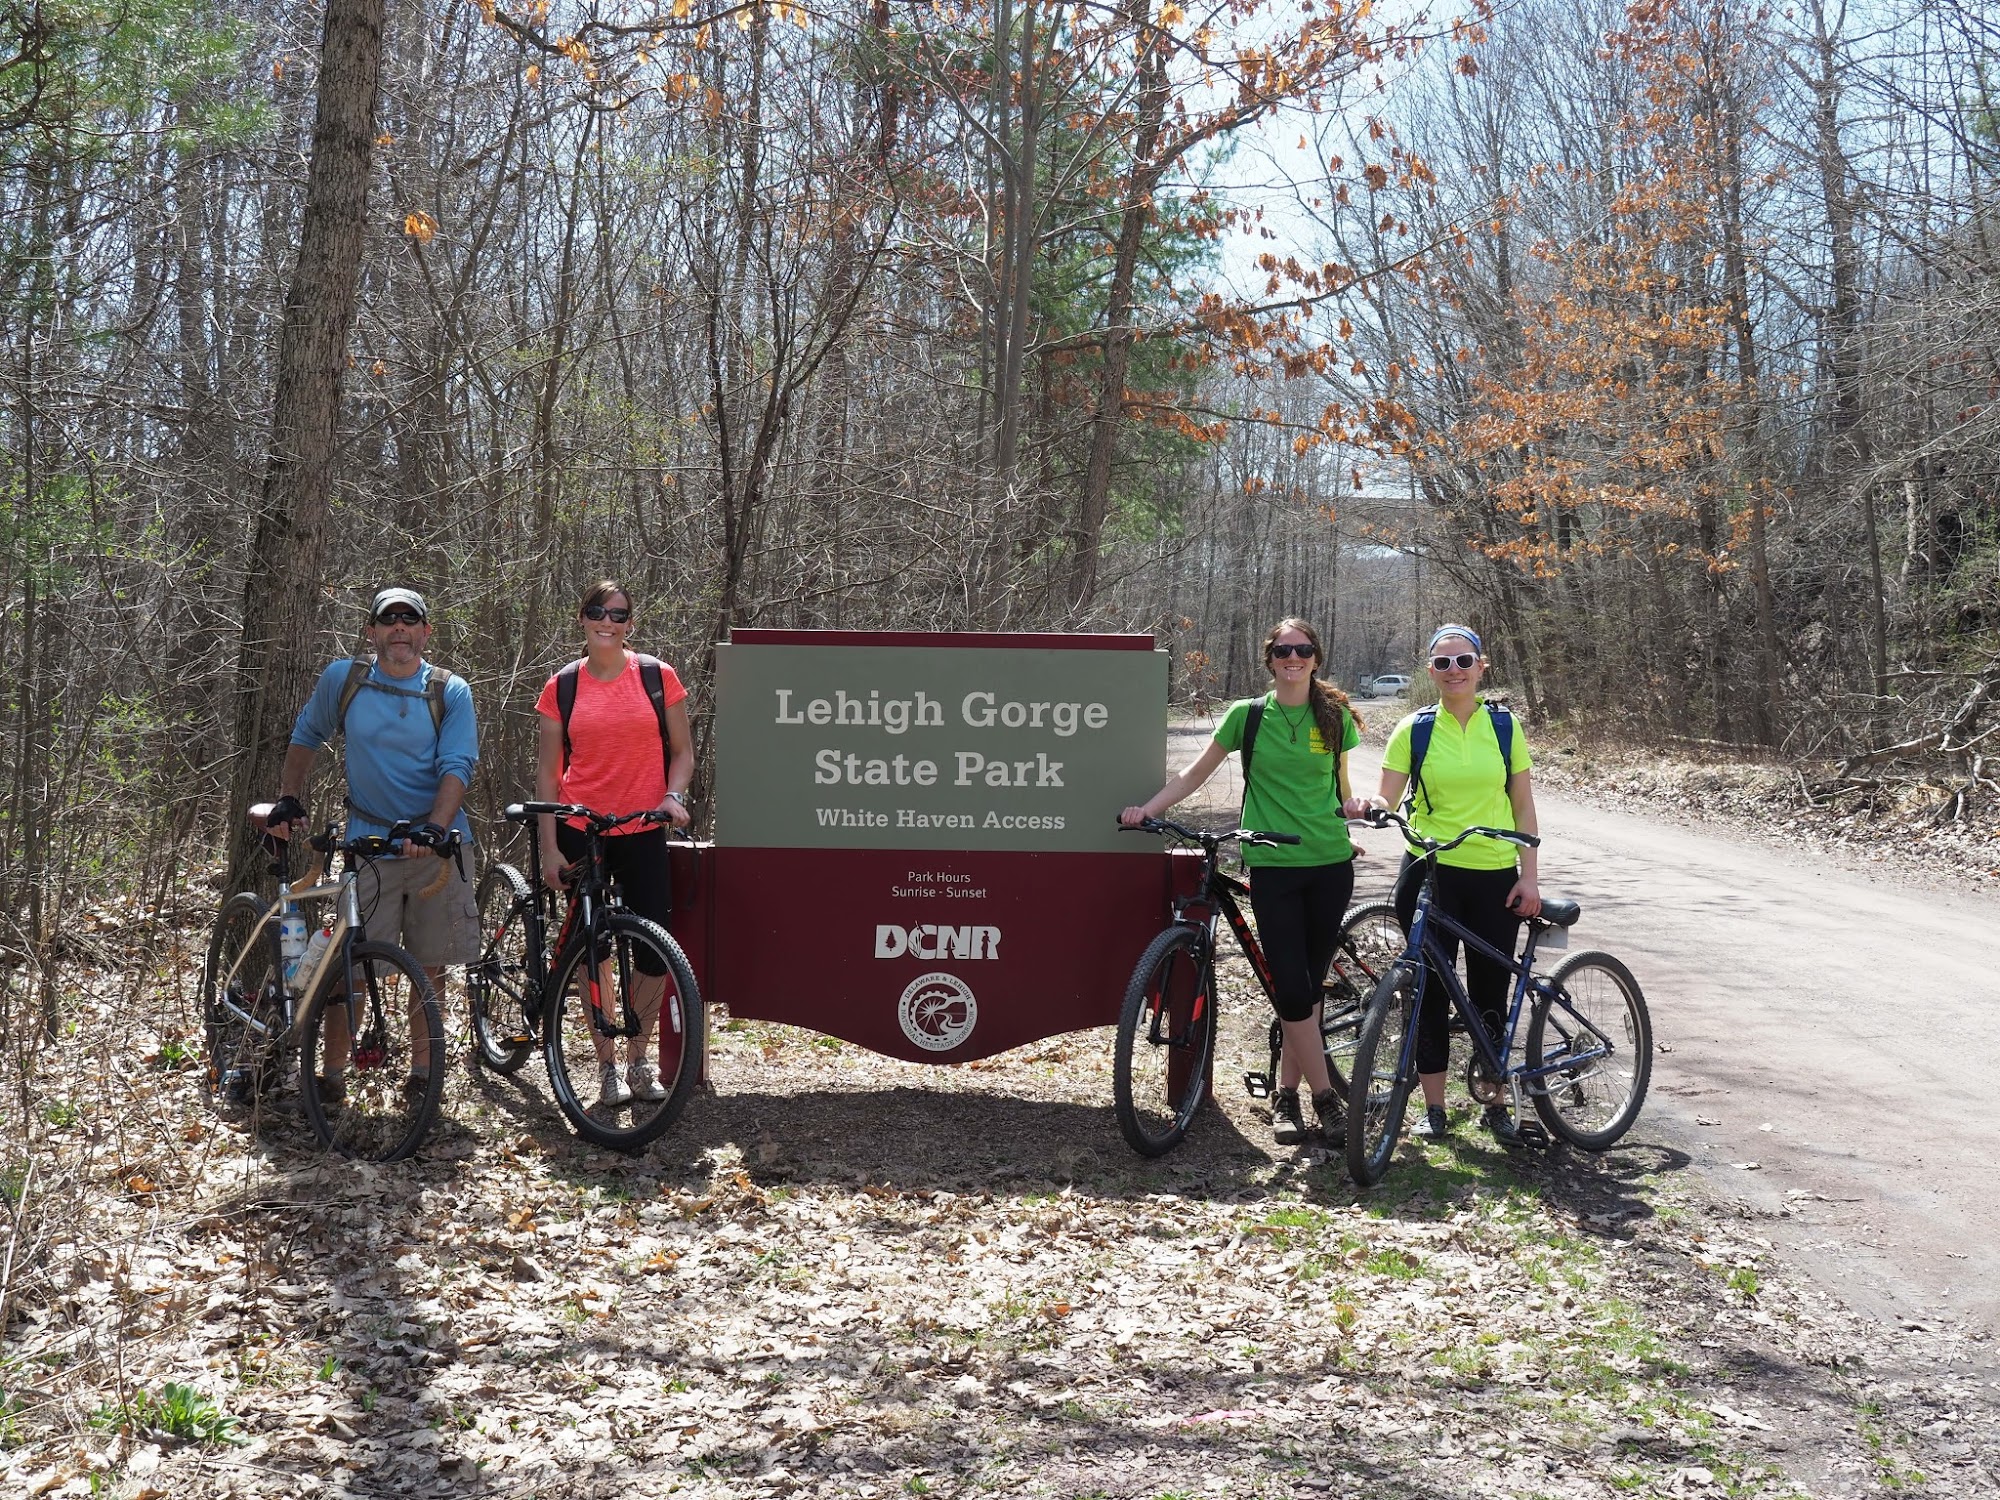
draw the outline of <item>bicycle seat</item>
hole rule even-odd
[[[1580,902],[1572,899],[1549,899],[1543,901],[1538,920],[1546,925],[1567,928],[1575,924],[1581,914]]]

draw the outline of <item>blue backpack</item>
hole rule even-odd
[[[1435,728],[1438,706],[1432,705],[1417,711],[1412,723],[1409,780],[1403,800],[1405,816],[1414,809],[1415,799],[1421,785],[1421,768]],[[1512,712],[1497,704],[1488,701],[1484,705],[1492,722],[1499,748],[1503,771],[1503,791],[1511,780],[1511,754],[1515,724]],[[1426,812],[1433,808],[1427,788],[1423,793]]]

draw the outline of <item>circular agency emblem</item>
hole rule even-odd
[[[954,974],[933,971],[917,978],[903,991],[898,1009],[899,1022],[906,1036],[916,1045],[927,1050],[941,1052],[954,1048],[972,1032],[977,1020],[977,1003],[969,986]]]

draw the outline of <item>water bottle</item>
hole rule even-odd
[[[288,904],[281,916],[279,924],[279,939],[284,977],[288,984],[296,977],[307,948],[308,931],[304,917],[296,906]]]
[[[309,977],[317,971],[320,962],[332,940],[332,930],[330,926],[324,926],[314,931],[298,967],[300,977]]]

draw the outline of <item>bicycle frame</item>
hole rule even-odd
[[[1204,854],[1203,878],[1197,893],[1174,901],[1174,921],[1201,929],[1210,961],[1215,957],[1218,918],[1226,921],[1265,992],[1270,993],[1273,982],[1264,954],[1244,912],[1250,896],[1248,882],[1221,870],[1218,858]]]
[[[544,940],[547,918],[542,902],[553,894],[542,881],[539,841],[529,832],[529,882],[535,906],[528,926],[530,981],[538,1001],[549,983],[555,966],[551,956],[559,958],[579,931],[592,946],[588,974],[589,1002],[595,1029],[608,1038],[638,1037],[643,1025],[626,1000],[623,1019],[615,1023],[604,1013],[600,972],[603,962],[597,955],[599,913],[623,908],[616,882],[605,867],[602,846],[604,834],[593,827],[584,829],[588,843],[584,858],[576,863],[577,876],[553,944]],[[512,821],[518,807],[523,823],[561,804],[530,803],[510,806],[506,815]],[[620,993],[629,996],[632,986],[622,983]]]
[[[310,972],[294,976],[282,989],[284,1004],[280,1027],[223,997],[222,1004],[237,1019],[263,1036],[282,1035],[294,1022],[297,1003],[316,992],[322,976],[336,957],[346,959],[350,934],[363,929],[358,906],[358,882],[356,872],[349,870],[335,880],[300,889],[292,888],[285,872],[280,870],[277,895],[238,952],[230,968],[222,976],[217,992],[226,998],[243,963],[257,951],[257,937],[282,918],[286,905],[323,898],[335,900],[335,918],[329,943]]]
[[[322,880],[298,890],[290,884],[291,841],[287,840],[276,850],[271,872],[278,878],[277,894],[223,975],[218,991],[226,997],[243,962],[257,950],[256,939],[271,925],[281,920],[287,905],[328,898],[335,904],[330,940],[311,970],[294,976],[282,988],[283,1015],[267,1021],[224,998],[221,1003],[238,1020],[265,1037],[284,1035],[295,1021],[298,1003],[315,994],[336,958],[347,968],[348,1019],[351,1030],[360,997],[351,981],[351,950],[355,940],[366,938],[365,925],[359,909],[359,860],[368,857],[354,853],[354,846],[332,844],[332,824],[313,847],[329,857],[336,847],[346,850],[350,866],[333,880]]]
[[[1400,1074],[1413,1070],[1419,1017],[1429,976],[1434,970],[1446,992],[1446,1002],[1465,1020],[1468,1039],[1489,1076],[1513,1090],[1515,1110],[1519,1113],[1521,1096],[1547,1092],[1545,1079],[1612,1051],[1608,1038],[1533,971],[1537,945],[1551,926],[1534,918],[1525,919],[1528,931],[1520,957],[1505,954],[1433,904],[1435,859],[1427,859],[1406,948],[1397,963],[1415,968],[1411,1018],[1398,1064]],[[1529,989],[1560,1006],[1578,1027],[1596,1037],[1600,1051],[1565,1054],[1560,1062],[1539,1067],[1509,1066]],[[1467,948],[1507,969],[1515,978],[1500,1046],[1496,1049],[1452,962],[1447,962],[1433,935],[1434,923]]]

